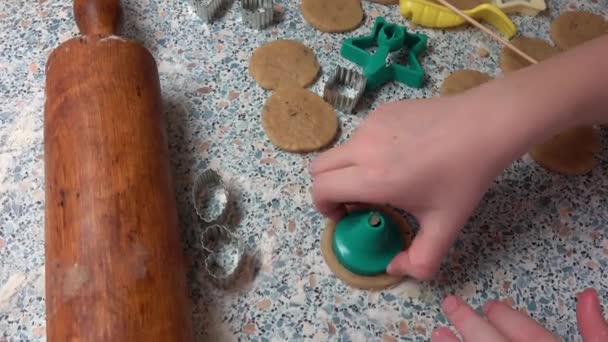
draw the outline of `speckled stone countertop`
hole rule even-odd
[[[123,1],[126,19],[122,35],[142,42],[153,54],[158,62],[166,111],[169,117],[169,135],[182,224],[192,271],[190,276],[196,329],[200,340],[257,340],[262,341],[309,340],[428,340],[434,326],[447,323],[438,306],[444,295],[455,292],[476,307],[487,298],[505,300],[525,310],[567,340],[578,340],[574,309],[576,292],[586,287],[598,288],[604,303],[608,305],[608,231],[608,147],[599,156],[605,161],[589,176],[570,178],[546,172],[526,157],[510,166],[490,189],[445,263],[437,280],[426,284],[410,280],[391,290],[375,293],[353,290],[337,280],[326,267],[319,250],[319,238],[324,221],[311,204],[309,166],[312,156],[283,153],[269,143],[260,125],[260,110],[269,93],[261,89],[247,74],[247,61],[253,50],[262,43],[279,38],[298,38],[314,49],[324,71],[312,89],[319,94],[333,64],[351,65],[337,53],[342,39],[369,32],[376,16],[407,25],[395,8],[364,2],[365,22],[358,30],[345,34],[321,34],[303,21],[296,1],[280,1],[276,6],[283,20],[274,27],[258,32],[243,27],[237,1],[222,19],[211,25],[204,25],[184,1]],[[48,54],[61,42],[77,34],[69,0],[9,0],[0,2],[0,340],[16,341],[45,340],[44,293],[43,213],[44,209],[43,137],[44,68]],[[206,167],[215,167],[236,186],[241,218],[236,229],[251,249],[258,250],[261,268],[251,282],[245,282],[238,290],[220,291],[209,286],[202,276],[197,237],[198,228],[187,199],[194,176]],[[421,61],[429,76],[424,90],[391,84],[364,99],[366,106],[356,115],[340,114],[342,132],[340,141],[345,141],[371,108],[390,100],[436,96],[441,81],[453,70],[467,67],[498,75],[499,45],[471,27],[451,31],[415,29],[429,36],[429,49]],[[607,16],[607,0],[550,0],[548,13],[535,18],[515,16],[514,20],[522,34],[549,39],[549,21],[566,9],[582,8]],[[478,56],[479,46],[491,52],[487,59]]]

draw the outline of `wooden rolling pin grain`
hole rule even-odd
[[[47,341],[193,341],[190,303],[187,295],[186,268],[183,256],[174,192],[171,179],[165,123],[161,105],[161,93],[156,62],[150,53],[137,43],[113,36],[119,21],[120,0],[75,0],[74,13],[81,35],[63,43],[49,57],[46,69],[46,99],[44,117],[44,151],[46,184],[45,233]]]

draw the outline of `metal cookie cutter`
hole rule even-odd
[[[224,223],[227,219],[230,213],[231,195],[219,174],[215,170],[209,169],[201,173],[195,181],[192,191],[192,202],[195,210],[199,218],[207,225],[215,225]],[[215,203],[217,202],[225,202],[223,203]]]
[[[508,14],[513,13],[520,13],[524,15],[532,16],[536,16],[541,12],[547,9],[546,4],[544,0],[494,0],[493,3],[504,12]]]
[[[222,7],[226,4],[226,0],[191,0],[196,13],[205,23],[209,23],[213,21],[213,20],[219,12]]]
[[[323,98],[335,108],[346,113],[352,113],[363,94],[365,90],[367,80],[364,76],[354,70],[345,68],[340,66],[338,66],[332,70],[329,78],[324,87]],[[346,94],[342,94],[339,90],[340,86],[344,86],[351,89],[354,94],[350,96]]]
[[[237,236],[226,227],[221,225],[214,225],[206,228],[202,234],[201,241],[203,248],[207,253],[205,260],[205,272],[210,281],[216,286],[222,288],[227,288],[234,284],[244,268],[245,263],[244,246]]]
[[[259,30],[264,28],[268,26],[273,22],[274,18],[274,4],[273,0],[241,0],[241,4],[242,16],[243,22],[248,26],[254,29]]]

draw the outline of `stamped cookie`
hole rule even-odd
[[[283,87],[274,92],[268,99],[264,106],[262,113],[262,125],[268,137],[273,144],[281,149],[291,152],[310,152],[324,147],[333,141],[338,129],[338,120],[334,108],[322,98],[309,90],[297,87]]]
[[[533,148],[529,154],[539,165],[549,170],[567,175],[581,175],[590,172],[595,166],[597,162],[595,156],[600,150],[600,141],[599,134],[595,128],[591,127],[579,127],[561,133],[553,137],[548,141]]]
[[[440,96],[446,96],[455,95],[466,91],[489,81],[493,79],[491,76],[478,71],[465,69],[466,70],[459,70],[454,72],[447,77],[442,84],[440,90]]]
[[[557,47],[553,46],[544,40],[536,38],[519,37],[512,40],[511,43],[516,47],[539,62],[557,55],[560,51]],[[500,66],[503,72],[512,72],[528,66],[531,64],[526,60],[508,48],[504,47],[501,52],[500,59]]]
[[[606,21],[602,16],[585,11],[569,11],[562,14],[551,23],[550,32],[551,37],[555,44],[564,50],[571,48],[605,34],[608,27]]]
[[[303,17],[310,25],[323,32],[345,32],[353,30],[359,26],[363,19],[363,12],[360,0],[302,0],[300,7]]]
[[[285,85],[295,85],[301,87],[307,87],[315,81],[320,70],[320,66],[312,50],[305,45],[297,41],[291,40],[277,40],[265,44],[254,51],[249,62],[249,73],[258,83],[262,88],[273,90]]]

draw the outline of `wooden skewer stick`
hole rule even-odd
[[[508,48],[529,62],[533,64],[539,64],[536,60],[513,45],[499,36],[483,25],[460,10],[449,3],[445,0],[436,0],[453,11],[467,21],[491,36],[498,41]]]

